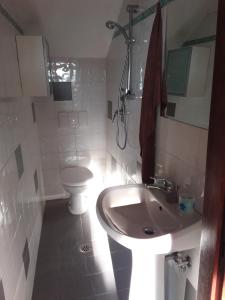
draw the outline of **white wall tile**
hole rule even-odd
[[[52,136],[48,136],[40,137],[40,142],[41,152],[42,154],[53,153],[57,153],[58,151],[59,144],[58,137],[54,135]],[[61,146],[62,148],[63,146],[63,142]]]
[[[76,141],[75,140],[75,136],[73,135],[62,135],[58,137],[58,150],[59,152],[63,152],[74,151],[75,149],[75,145]]]
[[[22,255],[25,240],[30,238],[34,229],[34,224],[37,214],[41,214],[41,209],[40,205],[35,205],[31,204],[34,197],[34,189],[33,174],[38,168],[39,180],[42,175],[40,172],[40,148],[37,136],[37,128],[32,119],[31,100],[26,98],[13,99],[8,103],[4,103],[0,102],[0,110],[2,105],[6,107],[8,104],[8,114],[13,116],[15,120],[20,119],[19,123],[15,122],[2,124],[1,130],[14,136],[13,141],[9,148],[6,155],[0,155],[3,163],[0,172],[0,181],[1,191],[0,195],[1,207],[0,237],[1,241],[0,253],[2,261],[1,262],[1,275],[3,282],[6,298],[6,300],[13,299],[19,295],[24,295],[29,287],[25,285],[24,277],[20,274],[24,273]],[[14,151],[19,142],[21,147],[24,165],[24,172],[20,179],[18,177]],[[10,144],[10,141],[6,141],[0,137],[1,143]],[[41,197],[36,197],[36,203],[39,203]],[[37,252],[38,246],[37,244],[35,252]]]
[[[17,299],[22,299],[31,300],[31,293],[27,299],[26,291],[32,289],[33,279],[28,276],[27,281],[25,277],[22,256],[25,240],[30,239],[32,235],[37,234],[36,238],[39,240],[40,233],[34,232],[34,225],[38,215],[42,214],[40,203],[41,190],[40,189],[42,178],[40,155],[40,147],[37,132],[37,125],[33,122],[31,104],[33,99],[20,97],[22,98],[0,99],[0,143],[1,147],[0,152],[0,266],[0,274],[3,284],[6,300]],[[19,180],[14,151],[19,145],[21,146],[24,168],[24,172]],[[40,183],[38,194],[35,193],[33,176],[36,169],[38,172],[38,179]],[[31,262],[36,259],[38,247],[38,242],[29,254],[32,256]],[[31,266],[33,274],[35,271],[35,266]],[[41,223],[38,224],[39,228],[41,228]]]
[[[79,111],[78,116],[79,120],[78,124],[79,122],[79,127],[87,127],[88,125],[88,112],[86,111]]]
[[[77,163],[81,164],[80,156],[88,156],[99,165],[99,161],[96,157],[96,152],[101,157],[100,161],[105,160],[106,134],[106,93],[105,82],[106,78],[105,63],[105,59],[76,59],[60,58],[60,61],[70,61],[76,69],[76,76],[72,76],[72,87],[73,101],[54,102],[52,98],[46,99],[46,102],[37,100],[35,104],[37,107],[37,120],[41,145],[41,149],[44,172],[44,179],[45,193],[47,197],[53,196],[62,195],[63,189],[60,180],[60,168],[73,165]]]
[[[69,117],[68,112],[58,112],[57,116],[58,118],[58,124],[59,128],[66,128],[70,127]]]

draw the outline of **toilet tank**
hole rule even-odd
[[[90,163],[91,160],[89,154],[87,153],[78,153],[74,155],[69,155],[65,157],[61,160],[61,168],[71,167],[75,166],[79,166],[88,167]]]

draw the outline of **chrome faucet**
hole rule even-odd
[[[152,182],[153,183],[146,184],[146,187],[150,189],[152,188],[155,189],[161,190],[167,193],[167,201],[170,202],[178,202],[179,195],[178,191],[179,189],[177,185],[173,182],[161,177],[150,177],[150,179]]]

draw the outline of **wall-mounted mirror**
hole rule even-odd
[[[195,0],[193,1],[179,1],[174,1],[170,3],[167,8],[166,45],[166,79],[168,99],[168,105],[166,114],[169,118],[203,128],[208,128],[210,109],[214,62],[215,44],[218,0]]]

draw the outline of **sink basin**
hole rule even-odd
[[[99,221],[108,234],[119,243],[132,250],[146,248],[153,254],[166,254],[171,252],[191,249],[197,247],[200,241],[201,227],[201,219],[199,214],[194,211],[190,213],[183,213],[179,210],[178,203],[172,203],[167,201],[168,194],[165,191],[153,188],[146,187],[142,184],[133,184],[113,187],[105,189],[98,197],[97,206],[97,213]]]
[[[99,196],[97,202],[97,215],[101,224],[110,237],[124,246],[132,250],[132,264],[131,279],[129,293],[129,300],[135,300],[139,299],[146,300],[165,300],[164,280],[165,274],[165,257],[168,253],[191,249],[199,246],[201,231],[201,220],[200,216],[197,212],[183,213],[179,210],[178,203],[171,198],[171,194],[163,190],[152,187],[147,187],[141,184],[133,184],[113,187],[105,189]]]

